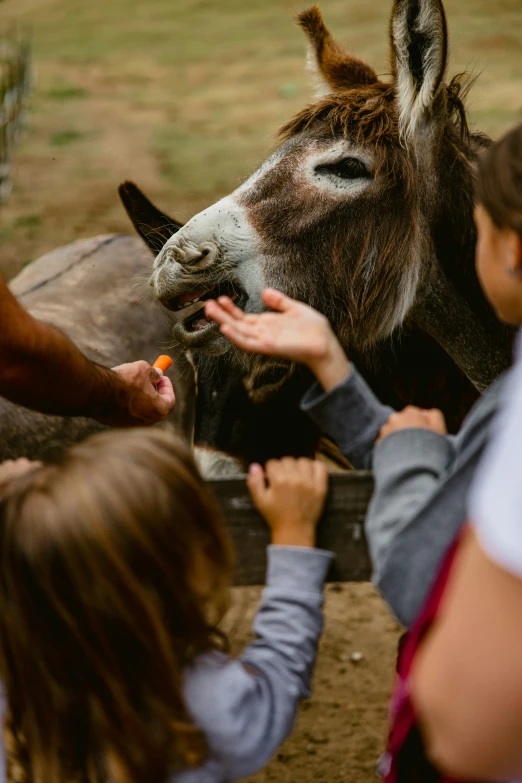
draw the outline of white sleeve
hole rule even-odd
[[[470,490],[469,505],[470,520],[475,526],[481,546],[488,555],[502,567],[522,578],[522,338],[519,332],[516,362],[506,383],[501,409],[494,420],[491,440],[482,457]]]

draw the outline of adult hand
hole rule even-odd
[[[110,416],[98,419],[102,423],[112,426],[131,426],[150,425],[165,419],[174,407],[175,403],[175,396],[173,387],[170,379],[163,375],[162,371],[154,368],[145,361],[138,361],[121,365],[112,369],[123,383],[124,393],[124,400],[120,410],[116,410]]]
[[[431,409],[427,410],[412,406],[408,406],[402,411],[391,415],[386,423],[381,429],[376,442],[378,442],[389,435],[400,430],[416,428],[427,429],[442,435],[447,435],[447,428],[443,413],[437,409]]]
[[[268,288],[263,291],[262,296],[264,303],[274,311],[257,314],[246,314],[226,296],[219,297],[217,301],[209,300],[205,307],[206,316],[219,324],[221,333],[242,350],[281,357],[304,364],[315,374],[325,390],[329,390],[349,374],[349,362],[326,317],[308,305],[290,298],[278,291]]]
[[[328,489],[328,476],[326,466],[322,463],[303,458],[298,459],[284,458],[280,460],[271,460],[266,463],[265,470],[258,464],[251,464],[247,483],[253,501],[271,529],[271,539],[273,544],[313,547],[315,542],[316,527],[322,513]]]

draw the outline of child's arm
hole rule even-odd
[[[348,359],[326,318],[308,305],[294,300],[273,289],[263,291],[263,301],[274,311],[257,314],[246,314],[234,305],[228,297],[221,297],[216,301],[209,301],[206,306],[206,316],[219,322],[221,332],[237,346],[245,351],[278,356],[306,365],[318,381],[303,398],[302,407],[315,421],[321,430],[337,444],[342,452],[356,468],[369,468],[373,446],[378,433],[393,411],[378,400]]]
[[[246,314],[239,308],[235,306],[229,297],[223,296],[207,302],[205,312],[208,318],[217,322],[223,335],[241,349],[249,352],[282,357],[307,366],[317,378],[324,390],[328,391],[350,375],[350,364],[326,317],[308,305],[293,299],[274,289],[266,288],[262,295],[264,303],[274,311],[257,314]]]
[[[443,414],[437,410],[424,410],[409,405],[403,411],[393,414],[381,430],[373,454],[374,490],[366,518],[365,528],[373,566],[373,580],[378,584],[389,554],[390,547],[431,498],[443,485],[444,478],[454,463],[455,451],[452,440],[448,438]],[[441,554],[449,543],[441,536]]]
[[[311,308],[269,289],[263,295],[265,303],[280,312],[246,315],[225,298],[207,304],[207,315],[220,323],[222,332],[242,349],[274,354],[305,363],[316,375],[323,389],[314,386],[305,396],[302,405],[324,433],[337,443],[343,453],[356,468],[374,468],[375,490],[366,520],[366,531],[372,558],[373,578],[396,615],[407,624],[412,620],[411,607],[419,603],[411,597],[425,594],[434,570],[417,569],[415,579],[406,580],[404,558],[400,561],[402,573],[388,567],[390,548],[400,549],[401,536],[408,530],[434,496],[444,493],[445,476],[453,469],[456,452],[453,439],[444,434],[440,421],[425,421],[440,415],[409,408],[399,414],[380,403],[353,366],[347,360],[326,319]],[[423,550],[424,538],[419,541],[416,562],[425,562],[428,554],[434,562],[445,550],[462,521],[463,500],[452,504],[445,510],[446,538],[439,524],[440,536],[436,543],[428,542],[429,552]],[[410,545],[406,558],[412,557]],[[391,598],[390,583],[394,591]]]
[[[380,403],[350,362],[326,318],[308,305],[294,300],[273,289],[265,289],[262,300],[274,311],[257,314],[246,314],[234,305],[228,297],[221,297],[217,301],[208,301],[205,314],[219,323],[221,332],[236,345],[245,351],[278,356],[304,364],[316,377],[321,388],[312,387],[303,399],[302,408],[310,414],[323,432],[337,443],[342,452],[356,468],[370,468],[375,441],[397,429],[433,429],[422,412],[412,419],[411,407],[398,414],[391,408]],[[440,465],[438,458],[433,466],[428,466],[429,473]],[[436,431],[445,434],[445,428],[435,427]]]
[[[316,524],[322,510],[327,488],[327,475],[323,465],[305,460],[270,461],[266,467],[267,487],[263,470],[257,465],[250,472],[249,485],[255,502],[271,527],[273,544],[269,547],[267,581],[261,605],[254,622],[255,641],[247,647],[238,660],[225,661],[209,656],[201,660],[189,674],[186,686],[187,703],[196,722],[206,734],[211,756],[219,765],[220,779],[233,781],[255,773],[267,762],[292,730],[299,701],[310,693],[310,683],[322,626],[323,583],[332,557],[330,553],[313,548]]]

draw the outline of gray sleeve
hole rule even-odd
[[[374,582],[395,615],[403,625],[410,626],[423,605],[439,569],[443,557],[467,517],[467,495],[469,486],[488,437],[491,420],[497,409],[505,381],[504,377],[497,380],[474,405],[457,436],[443,439],[435,435],[431,445],[438,455],[430,469],[433,474],[431,491],[429,487],[430,479],[426,476],[426,495],[419,494],[405,507],[402,519],[383,548],[376,543],[379,553]],[[394,454],[390,451],[386,460],[386,439],[376,449],[379,455],[378,473],[384,472],[382,481],[386,481],[387,471],[391,471],[389,481],[393,480],[393,462]],[[377,515],[369,522],[374,525],[371,535],[375,541],[381,524]],[[403,442],[401,462],[407,456],[408,444]],[[445,468],[444,453],[447,447],[437,440],[448,443],[448,461]],[[385,515],[385,494],[380,514]],[[398,438],[399,432],[389,438]]]
[[[374,490],[366,518],[366,533],[373,566],[373,580],[378,583],[390,546],[419,510],[440,486],[442,476],[450,470],[455,457],[454,445],[447,437],[426,429],[417,428],[397,431],[385,438],[376,445],[373,456]]]
[[[207,655],[190,671],[185,683],[185,697],[196,724],[205,732],[210,752],[224,771],[223,779],[229,781],[237,780],[255,773],[267,762],[292,730],[298,705],[302,698],[309,695],[318,642],[323,626],[323,585],[332,557],[331,553],[322,550],[293,547],[269,547],[267,583],[254,624],[255,639],[237,660]]]
[[[309,414],[324,433],[339,446],[340,450],[356,469],[366,469],[370,467],[372,452],[375,440],[380,430],[394,411],[391,407],[383,405],[373,393],[355,367],[351,365],[350,373],[346,379],[328,392],[323,392],[318,383],[314,384],[301,401],[301,409]]]

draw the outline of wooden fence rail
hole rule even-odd
[[[31,82],[30,53],[30,47],[28,41],[21,39],[14,33],[4,33],[0,32],[0,204],[6,201],[11,191],[11,175],[10,164],[14,145],[20,134],[25,121],[26,104]]]
[[[364,534],[364,519],[373,488],[372,473],[364,472],[343,473],[330,476],[330,490],[324,514],[318,529],[318,546],[331,550],[337,555],[329,575],[329,581],[366,581],[370,579],[371,567]],[[253,505],[244,478],[218,479],[210,482],[222,508],[236,552],[236,585],[261,585],[265,582],[266,546],[269,542],[268,528]]]

